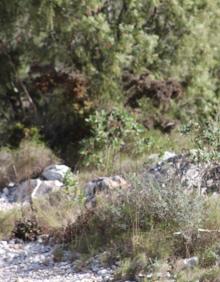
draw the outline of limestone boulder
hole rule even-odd
[[[45,181],[38,179],[30,179],[32,180],[25,181],[18,185],[16,187],[12,196],[14,202],[30,202],[32,199],[37,198],[46,194],[57,191],[63,187],[63,183],[57,180],[43,180]]]
[[[98,192],[107,192],[114,189],[120,188],[124,188],[128,187],[128,183],[127,182],[123,177],[119,176],[114,176],[110,177],[100,177],[91,181],[86,184],[85,188],[85,192],[87,201],[93,199]]]
[[[62,182],[64,179],[67,173],[72,170],[67,166],[65,165],[51,165],[47,167],[43,170],[42,177],[46,180],[50,180],[52,181],[57,180]]]

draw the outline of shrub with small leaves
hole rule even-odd
[[[84,198],[84,192],[81,188],[79,182],[78,175],[76,174],[74,174],[70,171],[69,170],[66,174],[63,182],[65,186],[65,190],[62,191],[65,193],[66,193],[66,195],[72,198],[74,198],[74,200],[77,200],[79,204],[80,203],[83,204],[85,199]]]
[[[37,220],[33,217],[32,218],[26,219],[22,219],[16,222],[13,233],[13,236],[17,238],[21,239],[25,241],[35,241],[37,238],[41,233],[41,229],[38,224]]]
[[[205,122],[198,124],[194,124],[193,128],[195,136],[194,141],[195,145],[198,149],[194,155],[194,158],[198,161],[205,161],[220,160],[220,117],[218,117],[214,119],[211,118]]]
[[[91,129],[91,134],[89,138],[84,139],[81,143],[82,148],[80,153],[83,158],[85,163],[87,166],[94,165],[100,166],[104,165],[104,160],[107,153],[110,150],[113,156],[120,152],[122,153],[129,152],[129,154],[137,155],[143,153],[144,149],[149,146],[149,140],[146,135],[144,127],[136,121],[132,115],[125,110],[115,109],[113,111],[107,112],[103,110],[99,112],[97,111],[89,117],[86,121]]]
[[[216,263],[218,259],[218,257],[214,250],[209,249],[205,251],[202,256],[200,260],[200,265],[203,267],[210,267],[216,264]]]
[[[137,274],[140,272],[149,270],[151,265],[150,260],[144,253],[142,253],[132,258],[134,259],[124,259],[121,263],[115,275],[115,281],[117,281],[123,279],[123,281],[128,280],[135,279]]]

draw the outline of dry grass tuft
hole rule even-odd
[[[0,213],[0,240],[6,240],[11,237],[15,226],[17,221],[21,219],[22,217],[22,213],[21,209],[17,208],[14,208],[14,209],[7,211],[3,212],[2,210]]]
[[[55,162],[58,162],[58,160],[55,156],[50,149],[41,144],[28,141],[25,141],[20,144],[20,147],[16,150],[10,150],[4,148],[0,150],[0,187],[4,187],[6,185],[10,182],[19,182],[29,178],[38,176],[42,171],[45,167]]]

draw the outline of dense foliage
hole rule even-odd
[[[76,251],[95,254],[104,247],[106,260],[121,262],[115,280],[140,280],[144,273],[149,273],[154,281],[159,281],[158,273],[164,272],[177,281],[216,281],[220,276],[219,266],[220,258],[219,236],[220,222],[219,178],[220,138],[219,100],[220,96],[220,0],[24,0],[15,1],[0,0],[0,191],[3,205],[5,194],[11,196],[9,188],[3,189],[8,182],[20,183],[24,180],[38,177],[46,166],[61,162],[69,165],[74,173],[68,172],[64,180],[65,188],[31,202],[31,210],[26,204],[21,210],[17,208],[0,212],[0,238],[6,240],[13,234],[25,240],[35,239],[42,232],[61,242],[71,242],[75,259]],[[189,154],[193,164],[192,170],[187,172],[188,162],[172,163],[181,168],[181,175],[195,174],[195,180],[199,177],[206,178],[199,187],[199,193],[193,193],[196,184],[192,183],[193,189],[185,190],[179,179],[173,179],[167,183],[153,183],[142,173],[151,163],[159,161],[161,151],[168,150],[161,160],[171,155],[171,151],[178,153],[192,149]],[[113,187],[106,193],[97,193],[94,203],[85,202],[83,187],[87,181],[99,176],[122,174],[130,183],[125,189]],[[184,272],[178,266],[179,258],[183,259],[185,268],[185,259],[192,256],[200,258],[196,269],[191,266]],[[205,160],[208,170],[199,172],[194,162],[202,166]],[[161,162],[156,165],[157,171],[166,174]],[[59,248],[54,256],[55,260],[63,256]],[[214,192],[205,191],[203,183]],[[101,189],[91,188],[97,192]]]
[[[88,143],[80,140],[91,135],[94,129],[88,126],[85,119],[97,109],[112,110],[113,107],[120,107],[126,104],[128,92],[124,86],[123,77],[125,72],[140,75],[147,72],[154,79],[165,81],[171,78],[182,84],[185,94],[180,106],[172,105],[172,109],[165,109],[173,118],[185,121],[192,116],[201,120],[208,115],[215,115],[219,96],[220,22],[220,3],[216,0],[195,0],[179,1],[169,0],[164,1],[154,0],[91,0],[75,1],[67,0],[9,1],[3,0],[0,4],[0,120],[0,145],[8,144],[17,146],[22,139],[30,135],[30,128],[36,127],[47,142],[65,157],[72,155],[72,159],[77,157],[76,150],[80,149],[81,144]],[[156,114],[164,114],[164,109],[158,109],[154,104],[149,108],[150,100],[144,99],[146,112],[141,113],[145,116]]]

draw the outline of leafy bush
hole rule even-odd
[[[207,161],[212,160],[219,160],[220,158],[220,120],[218,116],[216,117],[218,118],[212,119],[211,118],[204,123],[199,125],[197,128],[197,135],[195,139],[196,146],[197,146],[201,153],[200,154],[200,159],[203,159]]]
[[[13,232],[14,237],[21,239],[25,241],[33,241],[37,239],[37,236],[41,234],[41,230],[35,217],[34,217],[27,219],[28,218],[22,219],[21,219],[15,223],[15,226]]]
[[[70,229],[76,246],[87,250],[100,247],[115,241],[116,245],[118,239],[121,243],[119,249],[122,249],[123,254],[128,247],[130,255],[139,251],[146,252],[153,257],[163,256],[172,251],[172,246],[174,239],[173,233],[177,231],[190,232],[197,230],[203,219],[203,214],[204,200],[198,195],[187,195],[177,183],[170,183],[165,187],[161,186],[157,183],[149,183],[146,179],[133,177],[133,188],[126,190],[116,190],[106,195],[101,194],[97,196],[97,205],[93,210],[89,210],[82,214]],[[152,235],[153,230],[159,234],[158,237]],[[168,253],[164,245],[169,246],[170,251]],[[156,244],[160,249],[155,248]],[[125,241],[121,238],[126,237]]]
[[[127,112],[128,111],[115,109],[110,112],[107,112],[103,110],[99,112],[97,111],[93,114],[86,120],[88,124],[91,129],[91,137],[82,140],[81,144],[82,148],[80,153],[83,158],[86,165],[89,166],[89,165],[102,166],[106,164],[105,162],[106,156],[108,151],[111,151],[112,157],[110,155],[111,161],[117,153],[129,152],[130,155],[140,155],[149,144],[149,140],[146,136],[145,130],[142,125],[138,124],[132,116],[132,115]]]
[[[201,268],[197,268],[183,272],[178,273],[177,277],[176,277],[178,281],[183,282],[192,282],[196,281],[203,282],[218,282],[220,277],[220,274],[219,267],[213,267],[211,268],[205,269]]]
[[[144,219],[143,214],[148,215],[154,222],[158,222],[169,226],[173,224],[176,226],[187,228],[193,228],[198,227],[202,219],[202,210],[204,202],[201,196],[197,194],[190,194],[186,192],[180,184],[178,179],[173,179],[167,182],[162,184],[145,177],[146,176],[142,176],[138,178],[133,180],[136,187],[131,193],[129,198],[131,206],[137,206],[143,221]],[[139,200],[136,198],[139,196]]]
[[[118,280],[124,279],[121,281],[132,280],[130,279],[134,280],[136,278],[136,274],[140,272],[145,271],[150,269],[150,261],[148,257],[143,253],[142,253],[132,258],[134,259],[126,259],[122,261],[120,266],[115,275],[116,282],[118,278]]]
[[[210,267],[216,264],[218,257],[214,250],[210,249],[207,249],[203,254],[200,260],[200,265],[203,267]]]
[[[214,118],[210,116],[205,120],[201,122],[193,122],[191,121],[182,125],[179,130],[182,135],[188,135],[192,140],[194,150],[191,151],[192,157],[197,161],[216,161],[220,160],[220,120],[218,115],[214,117]]]
[[[88,132],[84,122],[86,110],[94,107],[103,108],[103,104],[109,104],[113,103],[122,107],[127,98],[123,89],[122,80],[123,73],[128,70],[138,75],[148,71],[155,81],[166,81],[171,78],[182,83],[187,94],[181,107],[177,107],[176,114],[182,119],[195,118],[199,116],[204,119],[218,111],[217,103],[219,94],[219,56],[220,52],[219,35],[219,18],[220,8],[217,0],[179,1],[167,1],[125,0],[113,1],[91,0],[81,1],[59,0],[50,1],[40,0],[35,3],[25,0],[15,3],[4,1],[0,4],[1,41],[0,46],[0,124],[1,146],[13,141],[17,146],[23,134],[23,129],[16,126],[17,122],[26,127],[37,126],[43,131],[45,139],[70,162],[76,158],[79,141],[86,136]],[[151,112],[143,113],[149,115],[156,113],[154,107]],[[156,93],[163,96],[163,90]],[[11,134],[17,138],[8,138]],[[38,68],[38,73],[32,71]],[[71,99],[71,93],[75,98]],[[90,106],[86,105],[89,100]]]
[[[83,205],[85,202],[84,192],[80,185],[79,180],[79,178],[77,174],[73,174],[70,170],[69,172],[67,172],[63,181],[65,188],[63,191],[63,193],[65,193],[69,198],[74,200],[74,202],[78,202],[79,205]]]

